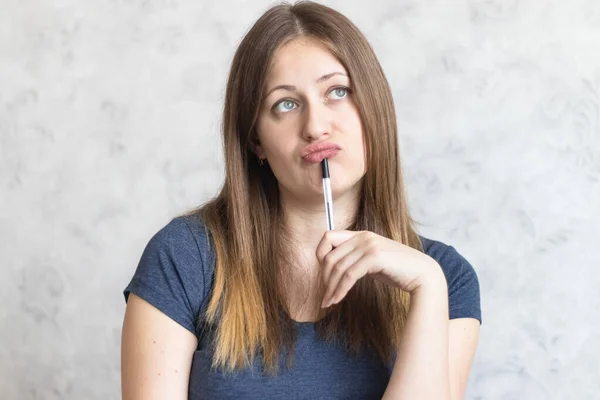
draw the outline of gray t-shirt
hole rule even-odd
[[[294,322],[296,329],[296,337],[294,364],[292,369],[279,368],[276,378],[263,374],[262,358],[257,354],[252,368],[226,375],[210,369],[212,354],[209,337],[213,331],[203,329],[204,325],[200,319],[207,306],[211,292],[215,260],[215,254],[210,242],[210,235],[201,221],[196,217],[176,217],[153,236],[145,248],[132,280],[124,291],[126,302],[130,292],[144,299],[199,338],[198,346],[193,357],[189,386],[189,399],[197,400],[206,399],[323,399],[381,399],[390,378],[393,364],[386,365],[369,353],[352,356],[348,354],[339,346],[319,339],[313,322]],[[480,296],[478,278],[472,266],[451,246],[421,237],[425,253],[435,259],[443,269],[448,283],[450,319],[469,317],[481,321]]]

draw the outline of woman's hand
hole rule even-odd
[[[323,277],[326,288],[323,300],[322,307],[327,307],[342,300],[353,286],[357,280],[368,274],[381,281],[412,293],[428,282],[445,283],[445,277],[439,265],[434,259],[419,251],[403,244],[368,231],[331,230],[325,233],[316,250],[316,255],[323,269]]]

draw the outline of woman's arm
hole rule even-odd
[[[383,399],[388,400],[420,399],[427,400],[462,400],[479,337],[480,322],[474,318],[458,318],[449,321],[447,283],[442,275],[429,280],[411,294],[411,303],[403,338],[386,392]]]
[[[457,265],[465,276],[462,283],[464,288],[454,289],[453,296],[464,295],[461,290],[467,290],[472,304],[479,301],[479,289],[476,274],[470,265],[452,247],[447,247],[443,254],[450,254],[446,270],[432,257],[408,246],[369,231],[330,230],[325,232],[317,248],[316,255],[323,268],[323,278],[326,286],[322,307],[328,307],[342,300],[358,279],[368,274],[374,278],[410,293],[411,303],[393,370],[384,395],[385,400],[458,400],[462,397],[472,358],[476,346],[479,321],[473,318],[464,318],[460,321],[449,322],[449,292],[446,271],[450,265]],[[470,315],[477,315],[479,303],[476,308]]]
[[[411,293],[411,303],[404,331],[404,336],[400,346],[388,386],[383,396],[383,400],[446,400],[450,399],[448,334],[449,330],[449,315],[447,283],[442,271],[437,267],[438,272],[432,274],[428,280]]]
[[[147,302],[131,292],[129,296],[123,325],[121,351],[121,362],[122,396],[123,400],[145,400],[162,399],[183,400],[188,398],[188,389],[190,369],[193,355],[197,345],[197,337]]]
[[[464,395],[472,362],[474,357],[479,337],[480,325],[480,321],[474,318],[456,318],[449,321],[449,368],[451,400],[460,400],[464,399]]]

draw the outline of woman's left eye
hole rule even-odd
[[[274,107],[278,112],[283,113],[289,112],[295,109],[295,102],[291,100],[282,100],[281,102],[277,103]]]
[[[350,90],[348,88],[342,87],[338,87],[329,92],[328,97],[330,98],[331,94],[333,94],[339,97],[335,97],[332,99],[339,99],[347,97],[347,94],[348,96]]]

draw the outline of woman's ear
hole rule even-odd
[[[264,152],[262,147],[258,138],[252,138],[250,142],[250,147],[252,151],[256,154],[258,158],[264,158]]]

